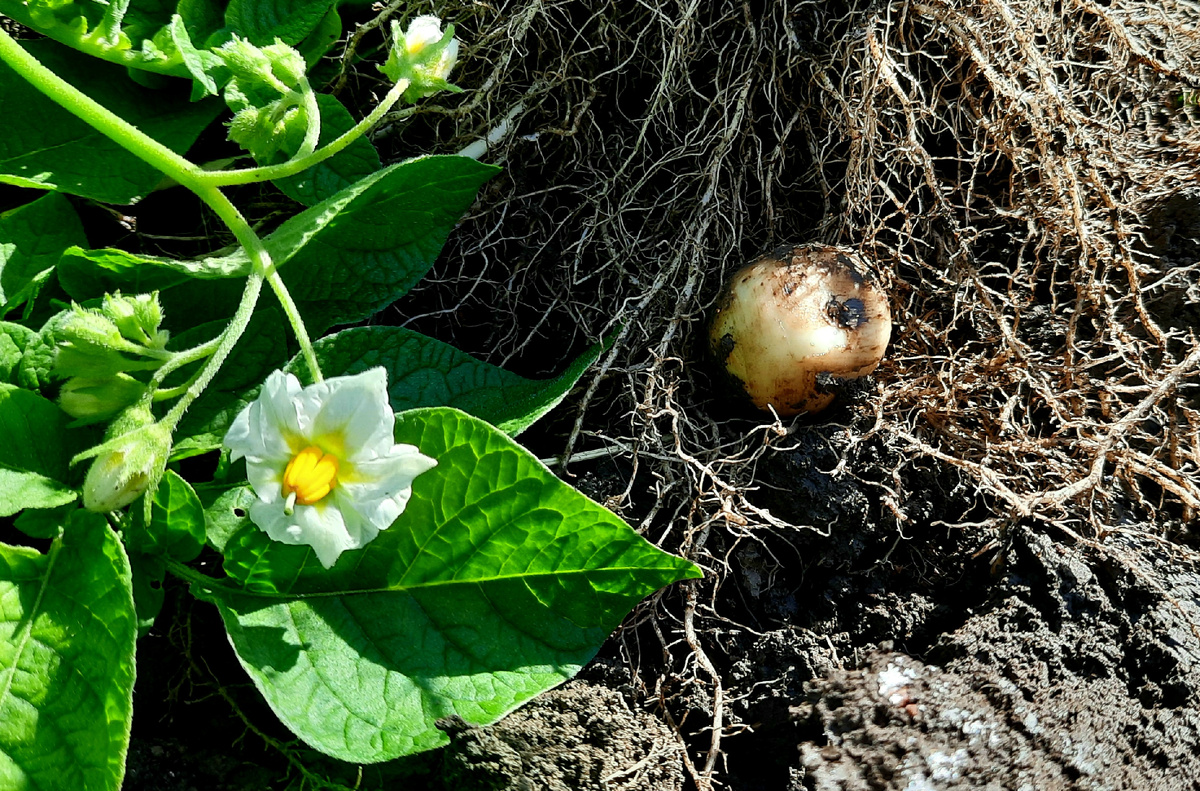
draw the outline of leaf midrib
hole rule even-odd
[[[288,601],[318,598],[329,598],[384,593],[403,593],[453,585],[481,585],[487,583],[510,580],[525,580],[551,577],[558,578],[586,574],[607,574],[621,572],[669,571],[669,567],[627,566],[512,574],[484,578],[436,580],[391,587],[382,587],[346,590],[297,593],[273,591],[253,591],[231,587],[211,578],[202,583],[211,589],[246,597]]]
[[[26,616],[27,621],[22,634],[16,646],[12,666],[0,692],[0,709],[4,706],[10,695],[17,668],[24,650],[31,638],[34,621],[40,609],[45,594],[47,590],[56,560],[62,545],[62,539],[61,535],[52,542],[48,557],[48,561],[37,596],[32,607]]]

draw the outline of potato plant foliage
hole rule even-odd
[[[548,380],[528,380],[404,328],[360,325],[404,294],[428,272],[454,227],[496,168],[462,156],[421,156],[384,167],[365,133],[391,110],[458,87],[448,81],[459,51],[453,28],[430,16],[393,24],[381,70],[391,90],[362,120],[319,89],[315,69],[342,29],[334,0],[185,0],[181,2],[0,0],[0,13],[42,36],[19,41],[0,29],[0,106],[23,109],[0,114],[0,182],[30,189],[27,201],[0,216],[0,514],[29,540],[0,546],[0,787],[7,789],[120,788],[130,735],[136,642],[158,619],[166,574],[178,577],[218,610],[241,665],[283,723],[315,750],[349,763],[383,762],[446,742],[434,720],[452,715],[484,725],[577,673],[635,604],[664,585],[700,575],[694,564],[658,550],[613,514],[564,483],[512,439],[561,400],[600,352],[597,347]],[[91,245],[76,209],[86,201],[119,205],[163,199],[164,177],[196,194],[238,242],[192,259],[175,259]],[[294,214],[261,236],[222,188],[268,181],[296,203]],[[182,156],[213,123],[223,123],[244,156],[204,169]],[[276,473],[250,452],[227,453],[233,437],[286,450]],[[380,455],[360,451],[362,410],[373,393]],[[188,480],[187,457],[222,452],[215,479]],[[278,508],[279,541],[254,522],[255,502]],[[313,531],[343,530],[339,551],[316,557]],[[424,461],[404,475],[376,467],[392,454]]]

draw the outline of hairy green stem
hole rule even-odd
[[[129,151],[196,193],[223,221],[246,251],[254,266],[234,318],[222,333],[206,365],[163,420],[172,431],[185,411],[211,381],[247,326],[258,298],[264,278],[278,279],[265,246],[241,213],[219,189],[221,182],[187,160],[139,130],[68,83],[29,54],[6,32],[0,29],[0,58],[35,87],[61,106]],[[320,373],[307,332],[293,302],[281,282],[272,284],[282,303],[315,378],[320,382]],[[335,153],[328,146],[320,152],[313,152],[309,157],[325,152],[317,161]],[[391,97],[400,98],[394,88],[387,96]]]
[[[195,377],[189,382],[174,388],[162,389],[155,390],[151,395],[151,401],[156,402],[173,399],[185,394],[187,390],[195,380]]]
[[[298,342],[314,383],[319,383],[324,380],[316,357],[314,348],[308,335],[306,327],[295,303],[277,270],[273,270],[268,276],[268,281],[296,334]]]
[[[287,162],[275,165],[224,171],[206,171],[199,176],[207,183],[214,186],[224,186],[253,183],[283,178],[297,174],[342,151],[378,122],[402,96],[409,84],[409,80],[401,80],[389,92],[384,99],[370,114],[348,131],[326,145],[305,156],[298,156]]]
[[[219,370],[248,325],[261,290],[264,277],[261,270],[257,269],[249,275],[238,309],[230,323],[219,337],[218,345],[199,374],[190,384],[184,393],[163,419],[163,423],[172,433],[186,410],[205,389]]]
[[[78,90],[72,86],[29,54],[6,32],[0,27],[0,58],[35,87],[54,101],[137,156],[182,184],[192,186],[203,173],[200,169]]]
[[[302,102],[308,123],[303,142],[293,159],[309,156],[315,152],[319,142],[321,127],[321,116],[319,107],[316,100],[316,96],[305,78],[302,82],[303,89]]]
[[[150,382],[150,388],[157,388],[163,383],[168,375],[181,367],[205,358],[211,355],[219,345],[220,337],[218,337],[192,348],[175,353],[173,357],[157,369]]]
[[[172,399],[184,395],[200,376],[201,372],[198,371],[184,383],[175,387],[163,389],[155,389],[151,391],[151,400],[155,402]]]

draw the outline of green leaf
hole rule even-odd
[[[183,21],[190,40],[206,48],[214,44],[208,41],[209,37],[221,30],[224,24],[224,3],[219,0],[179,0],[176,11]],[[224,41],[214,43],[217,46]]]
[[[214,584],[200,593],[218,605],[241,662],[280,719],[308,744],[329,755],[353,762],[378,762],[445,744],[447,737],[435,727],[435,719],[456,714],[471,724],[486,724],[578,672],[632,607],[662,586],[701,574],[691,563],[658,550],[610,512],[563,483],[520,446],[488,424],[452,409],[410,410],[397,418],[396,437],[438,460],[438,468],[417,478],[405,513],[363,550],[346,552],[332,570],[323,569],[309,548],[275,543],[249,524],[226,544],[226,571],[256,592],[239,593]]]
[[[128,75],[135,80],[143,80],[143,71],[156,76],[169,75],[186,78],[188,74],[172,44],[169,32],[166,28],[174,4],[172,0],[117,0],[102,2],[85,0],[0,0],[1,13],[53,39],[92,57],[106,60],[137,71]]]
[[[20,363],[26,349],[38,336],[36,332],[22,325],[0,321],[0,383],[17,384]]]
[[[148,194],[162,179],[160,172],[66,111],[0,63],[0,107],[21,109],[0,114],[0,182],[61,191],[111,203],[128,204]],[[80,90],[171,149],[181,153],[187,150],[202,130],[212,122],[224,106],[219,100],[190,103],[185,83],[167,90],[147,90],[130,81],[120,66],[104,63],[45,39],[21,43],[44,64]]]
[[[0,516],[9,516],[25,508],[51,508],[69,503],[76,498],[76,491],[65,483],[69,477],[69,461],[88,435],[66,427],[71,419],[53,403],[32,392],[8,384],[0,384],[0,466]]]
[[[132,40],[139,42],[143,39],[152,38],[164,28],[169,26],[176,9],[177,0],[129,0],[122,21],[122,29]]]
[[[62,525],[65,524],[71,513],[79,508],[78,504],[72,502],[56,508],[44,509],[26,509],[19,514],[14,521],[14,526],[19,530],[32,538],[47,539],[52,539],[57,536]]]
[[[82,225],[73,207],[65,197],[52,192],[12,211],[0,214],[0,316],[36,296],[41,286],[51,275],[63,248],[87,242]]]
[[[431,156],[409,160],[375,172],[284,222],[277,230],[262,240],[302,311],[311,334],[318,334],[332,325],[362,320],[404,295],[431,267],[455,224],[473,200],[478,187],[497,170],[462,156]],[[244,277],[252,269],[247,254],[241,248],[229,255],[192,261],[179,261],[130,254],[117,250],[72,250],[60,261],[59,278],[64,288],[78,298],[118,287],[133,291],[179,283],[180,276],[223,279]],[[331,188],[338,175],[332,172],[314,183],[313,191]],[[195,300],[194,283],[181,284],[190,299]],[[298,196],[310,188],[297,189]]]
[[[27,340],[18,371],[18,384],[25,389],[36,390],[53,387],[51,374],[57,354],[57,343],[56,332],[58,324],[66,319],[70,314],[70,310],[62,310],[50,317],[39,332]]]
[[[277,37],[290,45],[297,44],[316,28],[333,4],[335,0],[272,0],[268,2],[261,0],[231,0],[226,11],[226,25],[243,37],[260,46],[272,44]]]
[[[333,325],[361,321],[396,300],[420,280],[433,264],[452,229],[472,203],[479,186],[499,169],[459,156],[427,156],[399,163],[369,176],[330,199],[299,214],[269,237],[267,244],[275,262],[289,261],[279,270],[305,318],[310,333],[316,335]],[[341,204],[343,208],[334,216],[326,216]]]
[[[422,407],[451,406],[485,420],[511,435],[519,434],[559,403],[603,350],[602,344],[594,346],[570,364],[563,374],[548,380],[530,380],[472,357],[445,343],[400,327],[369,326],[349,329],[321,339],[314,345],[318,360],[325,375],[350,375],[382,365],[388,372],[389,401],[396,412]],[[308,371],[298,356],[288,366],[289,370]]]
[[[459,156],[424,156],[398,163],[365,177],[331,197],[289,219],[263,241],[303,314],[310,334],[318,335],[331,325],[362,320],[401,297],[430,269],[453,227],[473,201],[478,187],[499,169]],[[236,267],[236,262],[246,261],[246,253],[239,249],[225,266]]]
[[[58,267],[58,280],[63,289],[76,300],[87,300],[120,290],[127,293],[148,293],[188,282],[189,278],[202,279],[217,279],[247,276],[250,262],[226,257],[184,260],[135,254],[118,249],[109,248],[88,250],[75,246],[63,251]]]
[[[342,35],[343,25],[335,3],[321,20],[314,30],[301,42],[295,46],[304,58],[308,68],[312,69],[325,54],[329,51]],[[313,79],[313,75],[309,73],[310,83],[316,85]],[[322,121],[324,124],[326,116],[322,107]]]
[[[274,181],[275,185],[288,196],[305,205],[311,206],[329,198],[379,170],[381,166],[379,155],[368,139],[364,136],[358,138],[340,153],[294,176]],[[334,97],[321,94],[316,97],[321,114],[321,126],[320,145],[324,146],[352,128],[356,123],[347,109]],[[294,148],[298,148],[300,140]]]
[[[206,520],[206,537],[209,544],[219,552],[224,552],[229,540],[249,524],[247,516],[250,506],[257,497],[250,487],[243,485],[227,489],[215,499],[205,512]]]
[[[203,506],[189,483],[172,470],[167,470],[154,495],[151,508],[151,520],[148,527],[144,522],[143,509],[133,509],[132,524],[126,537],[126,546],[129,552],[153,555],[164,555],[182,562],[190,561],[198,555],[205,542],[205,516]]]
[[[100,515],[77,510],[45,556],[31,549],[0,544],[0,788],[28,791],[58,791],[65,789],[116,791],[121,787],[131,723],[136,625],[129,565],[118,539]]]
[[[161,609],[164,599],[163,583],[166,575],[166,565],[162,555],[149,555],[132,553],[129,558],[132,574],[132,589],[138,628],[137,638],[144,636],[153,625]]]
[[[218,94],[219,89],[213,75],[223,67],[223,61],[211,51],[198,49],[194,46],[186,23],[182,16],[176,14],[171,19],[169,30],[172,41],[184,65],[196,82],[192,95],[193,100]]]

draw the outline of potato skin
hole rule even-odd
[[[822,386],[830,381],[855,379],[873,371],[882,358],[891,335],[891,313],[886,296],[867,278],[867,268],[860,255],[849,249],[821,245],[783,247],[744,266],[733,275],[721,295],[709,331],[710,350],[731,376],[739,381],[752,402],[762,410],[772,406],[780,416],[819,412],[833,402],[837,393]]]

